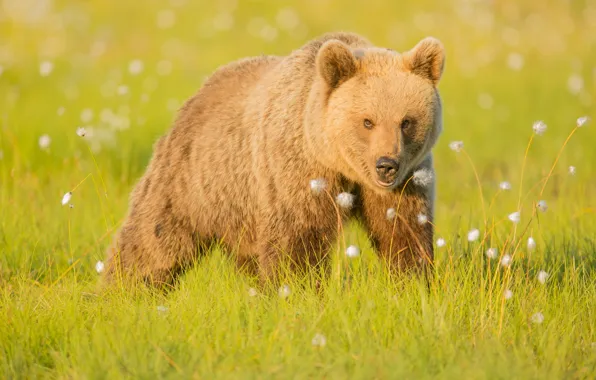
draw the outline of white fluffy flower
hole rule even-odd
[[[434,177],[432,171],[426,168],[421,169],[417,170],[413,173],[413,181],[416,185],[424,187],[426,187],[433,183],[432,182]]]
[[[586,125],[590,122],[590,118],[587,116],[582,116],[577,119],[576,124],[578,128]]]
[[[289,285],[285,284],[284,285],[280,287],[278,291],[279,297],[284,298],[286,298],[290,296],[291,292]]]
[[[543,213],[547,211],[548,207],[546,201],[544,200],[540,200],[537,204],[536,208],[537,207],[539,211],[543,212]]]
[[[39,68],[39,72],[42,77],[45,77],[51,74],[52,70],[53,72],[54,64],[50,61],[43,61],[42,63],[41,61]]]
[[[517,211],[508,215],[508,219],[515,224],[518,224],[520,221],[520,212],[517,212]]]
[[[326,180],[322,178],[317,178],[319,179],[314,179],[310,180],[310,188],[312,193],[316,195],[320,194],[326,189],[327,185],[327,184]]]
[[[500,183],[499,186],[500,189],[505,191],[507,190],[511,190],[511,184],[509,182],[505,181],[504,181]]]
[[[544,319],[544,315],[540,312],[538,312],[531,316],[531,321],[536,324],[540,324],[543,323]]]
[[[527,247],[528,251],[531,251],[535,250],[536,246],[537,246],[535,241],[533,237],[529,237],[527,241]]]
[[[538,281],[542,284],[544,284],[548,278],[549,276],[549,275],[546,271],[542,270],[538,273],[537,277]]]
[[[72,192],[68,192],[64,194],[61,202],[63,206],[69,203],[71,199],[72,195]]]
[[[438,238],[436,242],[437,247],[444,247],[446,244],[446,240],[443,238]]]
[[[83,127],[79,127],[78,129],[77,127],[76,133],[79,137],[83,137],[86,136],[87,132],[85,128]]]
[[[348,246],[345,253],[347,257],[352,258],[358,257],[360,254],[360,248],[355,245],[351,245],[349,246]]]
[[[128,68],[129,72],[133,75],[137,75],[141,73],[143,71],[144,67],[143,61],[139,60],[140,59],[135,59],[130,62]]]
[[[473,229],[468,232],[468,241],[472,242],[478,240],[478,239],[480,235],[480,231],[477,229]]]
[[[490,259],[496,259],[498,256],[498,249],[496,248],[490,247],[486,252],[486,256]]]
[[[501,265],[504,267],[509,267],[512,261],[512,257],[510,255],[506,254],[501,258]]]
[[[252,287],[251,286],[248,290],[248,296],[250,297],[254,297],[258,295],[258,293],[256,289]]]
[[[105,267],[104,263],[101,261],[97,261],[96,266],[95,264],[95,269],[97,273],[102,273],[104,271]]]
[[[395,208],[388,208],[386,212],[386,218],[390,221],[392,221],[396,216],[396,212]]]
[[[418,214],[417,216],[417,220],[418,224],[423,225],[427,223],[428,221],[428,217],[426,215],[422,214]]]
[[[49,135],[45,134],[41,136],[40,136],[38,141],[39,147],[42,149],[48,149],[51,143],[51,139]]]
[[[463,141],[453,141],[449,143],[449,148],[454,151],[456,152],[460,152],[463,148],[464,144]]]
[[[547,125],[542,121],[536,121],[535,123],[534,121],[533,127],[532,127],[535,134],[539,135],[543,135],[545,132],[547,128]]]
[[[574,166],[569,166],[568,170],[569,174],[573,176],[574,175],[576,174],[576,167]]]
[[[313,346],[318,347],[323,347],[325,346],[327,341],[325,336],[319,333],[318,333],[314,335],[311,342]]]
[[[513,292],[509,289],[507,289],[505,290],[503,295],[506,300],[511,299],[513,296]]]
[[[341,192],[343,193],[338,194],[336,198],[336,202],[337,202],[339,206],[345,209],[350,209],[352,208],[354,203],[355,197],[353,194],[346,192]]]

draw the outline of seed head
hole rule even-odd
[[[54,64],[50,61],[43,61],[42,63],[41,61],[39,68],[39,72],[42,77],[45,77],[51,74],[52,70],[53,72]]]
[[[318,333],[314,335],[311,342],[313,346],[318,347],[324,347],[326,344],[326,337],[323,335],[319,333]]]
[[[49,135],[45,134],[41,136],[40,135],[38,142],[40,148],[45,150],[45,149],[49,148],[49,147],[51,143],[51,139]]]
[[[539,135],[543,135],[545,132],[547,128],[547,125],[542,121],[535,121],[533,125],[533,130],[535,134]]]
[[[258,293],[256,289],[252,287],[251,286],[248,290],[248,296],[250,297],[254,297],[258,295]]]
[[[520,212],[514,212],[508,215],[508,219],[515,224],[518,224],[520,221]]]
[[[529,237],[527,243],[527,247],[528,251],[532,251],[535,250],[536,246],[536,243],[533,237]]]
[[[97,261],[96,266],[95,264],[95,269],[97,273],[101,273],[103,272],[105,267],[103,262],[101,261]]]
[[[510,255],[506,254],[501,258],[501,265],[504,267],[509,267],[512,261],[512,257]]]
[[[143,61],[139,60],[140,59],[135,59],[129,63],[128,69],[131,74],[133,75],[137,75],[141,73],[143,71],[144,67]]]
[[[413,182],[417,185],[422,187],[426,187],[428,186],[432,183],[434,176],[431,170],[427,169],[428,168],[424,168],[422,169],[416,170],[413,175]]]
[[[449,144],[449,148],[454,151],[457,152],[459,152],[463,149],[464,145],[463,141],[453,141]]]
[[[352,208],[354,203],[355,197],[353,194],[346,192],[342,192],[336,197],[336,201],[340,207],[346,209],[350,209]]]
[[[83,137],[86,136],[87,132],[85,128],[83,127],[79,127],[78,129],[77,127],[76,133],[79,137]]]
[[[496,248],[489,248],[486,252],[486,256],[490,259],[496,259],[498,256],[498,249]]]
[[[396,216],[396,212],[395,208],[388,208],[386,212],[386,216],[389,221],[392,221]]]
[[[290,296],[291,292],[289,285],[285,284],[284,285],[280,287],[278,291],[279,297],[284,299]]]
[[[473,229],[468,232],[468,241],[472,242],[478,240],[478,239],[480,235],[480,231],[477,229]]]
[[[549,275],[546,271],[542,270],[538,273],[537,277],[538,281],[542,284],[544,284],[548,278],[549,276]]]
[[[574,176],[576,173],[576,167],[574,166],[569,166],[568,171],[570,175]]]
[[[310,188],[312,193],[316,195],[320,194],[326,189],[327,185],[327,181],[323,178],[317,178],[319,179],[314,179],[310,180]]]
[[[161,305],[160,305],[156,307],[156,310],[160,313],[166,313],[168,311],[168,307]]]
[[[576,124],[578,128],[586,125],[590,122],[590,118],[587,116],[582,116],[577,119]]]
[[[72,195],[72,192],[68,192],[66,193],[65,193],[62,199],[62,204],[63,206],[69,203],[71,199]]]
[[[436,242],[437,247],[444,247],[446,244],[446,242],[444,238],[438,238]]]
[[[345,253],[347,257],[352,258],[358,257],[360,254],[360,250],[357,246],[353,245],[348,246]]]
[[[544,315],[540,312],[538,312],[533,315],[532,315],[531,319],[532,323],[539,324],[543,323],[544,319]]]
[[[506,289],[503,294],[505,299],[507,300],[512,298],[513,297],[513,293],[510,289]]]
[[[500,189],[505,191],[510,190],[511,190],[511,184],[509,182],[505,181],[504,181],[500,183],[499,186]]]
[[[543,213],[547,211],[548,207],[546,201],[544,200],[540,200],[537,204],[536,208],[537,207],[539,211],[543,212]]]
[[[426,215],[422,214],[418,214],[417,216],[417,220],[418,224],[423,225],[427,223],[428,221],[428,217]]]

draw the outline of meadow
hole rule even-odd
[[[344,378],[589,379],[596,377],[596,115],[596,1],[478,0],[398,2],[388,1],[150,0],[146,1],[2,0],[0,4],[0,377],[69,379],[138,378]],[[259,290],[252,278],[238,273],[229,258],[216,249],[181,278],[178,286],[165,294],[145,288],[98,290],[98,280],[109,241],[125,215],[130,191],[148,163],[154,141],[169,128],[178,108],[218,66],[241,57],[264,54],[287,54],[318,34],[337,29],[359,32],[376,44],[404,52],[428,34],[439,38],[448,50],[445,71],[439,87],[444,102],[444,131],[434,151],[437,180],[435,267],[430,285],[413,278],[390,278],[358,225],[347,226],[331,256],[339,271],[322,281],[322,291],[313,288],[311,278],[287,277],[288,290],[280,293]],[[360,248],[357,258],[344,254],[350,244]]]

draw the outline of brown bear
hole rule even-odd
[[[183,105],[171,130],[155,144],[153,157],[131,196],[129,213],[108,253],[106,275],[109,280],[117,273],[127,276],[134,274],[151,283],[169,283],[215,242],[220,242],[241,266],[254,266],[262,280],[274,280],[281,263],[288,258],[296,270],[323,262],[338,233],[338,224],[351,217],[358,218],[367,230],[376,251],[396,270],[419,269],[433,261],[433,229],[434,175],[431,152],[442,128],[442,108],[437,86],[443,71],[445,50],[438,40],[428,37],[419,42],[413,49],[401,54],[390,49],[376,47],[358,34],[338,32],[322,35],[284,57],[266,56],[242,59],[219,68],[193,97]]]

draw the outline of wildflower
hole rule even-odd
[[[135,59],[129,63],[128,69],[131,75],[137,75],[139,74],[143,71],[144,67],[144,65],[142,61],[138,59]]]
[[[511,190],[511,184],[509,182],[505,181],[504,181],[500,183],[499,186],[500,189],[505,191],[510,190]]]
[[[456,152],[460,152],[463,148],[464,144],[463,141],[453,141],[449,144],[449,148],[454,151]]]
[[[533,125],[533,131],[538,135],[543,135],[547,128],[547,125],[542,121],[535,121]]]
[[[535,250],[536,246],[536,243],[533,237],[529,237],[527,241],[527,248],[530,252],[531,251]]]
[[[65,193],[62,199],[62,204],[63,206],[69,203],[71,199],[72,195],[72,192],[68,192],[66,193]]]
[[[486,252],[486,256],[490,259],[494,259],[498,257],[498,249],[496,248],[492,248],[491,246]]]
[[[44,61],[40,63],[39,70],[40,74],[42,77],[46,77],[51,74],[52,70],[53,72],[54,64],[50,61]]]
[[[396,217],[396,212],[395,208],[389,208],[388,210],[387,208],[386,215],[387,219],[391,221],[392,220]]]
[[[515,224],[518,224],[520,221],[520,212],[514,212],[508,215],[508,219]]]
[[[468,241],[472,242],[478,240],[478,239],[480,235],[480,231],[477,229],[473,229],[468,232]]]
[[[347,247],[346,252],[345,252],[347,257],[352,258],[358,257],[360,254],[360,250],[357,246],[353,245],[349,245],[351,246]]]
[[[576,167],[574,166],[569,166],[568,171],[570,175],[574,176],[576,173]]]
[[[314,335],[311,342],[313,346],[318,347],[324,347],[326,344],[326,337],[323,335],[319,333],[318,333]]]
[[[546,201],[544,200],[540,200],[537,204],[536,208],[537,207],[539,211],[543,212],[543,213],[547,211],[548,207]]]
[[[78,129],[77,127],[76,134],[80,137],[84,137],[87,133],[86,129],[83,127],[79,127]]]
[[[312,193],[316,195],[320,194],[321,193],[326,189],[327,185],[327,183],[325,179],[321,178],[317,179],[314,179],[310,180],[310,188]]]
[[[590,122],[590,118],[587,116],[582,116],[577,119],[576,124],[578,128],[588,124]]]
[[[249,297],[254,297],[258,295],[258,293],[256,289],[252,287],[251,286],[248,290],[248,293]]]
[[[51,139],[49,135],[45,134],[39,137],[38,143],[41,149],[48,149],[51,143]]]
[[[507,300],[512,298],[513,297],[513,293],[510,289],[506,289],[503,294],[505,299]]]
[[[543,323],[544,319],[544,315],[540,312],[538,312],[531,316],[531,321],[536,324],[540,324]]]
[[[424,168],[422,169],[416,170],[413,174],[413,181],[416,185],[420,186],[425,187],[429,186],[432,182],[434,177],[432,171],[428,169]]]
[[[512,261],[512,257],[510,255],[506,254],[501,258],[501,265],[504,267],[509,267]]]
[[[426,215],[422,214],[418,214],[417,216],[417,220],[418,224],[423,225],[427,223],[428,221],[428,217]]]
[[[353,205],[355,198],[356,197],[352,194],[347,192],[341,192],[336,198],[336,200],[339,206],[345,209],[351,209]]]
[[[284,285],[280,287],[278,291],[279,297],[284,298],[284,299],[290,296],[291,292],[289,285],[285,284]]]
[[[548,278],[549,276],[549,275],[546,271],[542,270],[538,273],[537,277],[538,281],[542,284],[544,284]]]
[[[96,266],[95,264],[95,269],[97,273],[102,273],[104,270],[105,266],[103,262],[101,261],[97,261]]]
[[[446,242],[444,238],[438,238],[436,242],[437,247],[444,247],[446,244]]]

